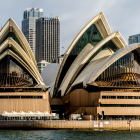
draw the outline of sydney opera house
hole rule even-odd
[[[42,112],[46,111],[56,113],[62,116],[62,114],[68,117],[72,114],[82,114],[85,119],[93,118],[100,119],[102,118],[107,119],[111,118],[116,119],[120,118],[125,119],[132,117],[136,119],[140,119],[140,113],[139,109],[140,105],[140,52],[140,44],[134,44],[128,45],[122,36],[118,31],[112,33],[109,25],[103,13],[100,13],[92,19],[78,34],[70,45],[65,54],[61,65],[52,63],[46,66],[40,75],[38,71],[35,59],[28,43],[21,31],[12,19],[9,20],[0,31],[0,102],[1,106],[0,110],[0,114],[5,111],[9,112],[14,111],[18,112],[22,111],[26,112],[31,111],[38,111]]]

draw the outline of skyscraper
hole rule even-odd
[[[22,23],[22,31],[25,36],[31,47],[31,49],[35,57],[35,50],[36,34],[36,19],[42,16],[43,16],[43,9],[37,8],[28,8],[24,10],[23,18]]]
[[[137,43],[140,42],[140,34],[135,34],[137,35],[129,36],[128,43],[129,41],[129,44]]]
[[[57,17],[42,17],[36,20],[36,61],[39,62],[42,60],[46,60],[47,62],[51,62],[54,58],[58,58],[59,56],[60,50],[60,19]]]

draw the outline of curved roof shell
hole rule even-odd
[[[43,69],[43,70],[41,74],[43,80],[45,84],[46,85],[50,86],[50,87],[48,91],[50,92],[50,96],[53,97],[53,93],[55,80],[59,69],[60,65],[56,63],[52,63],[48,65]]]
[[[103,62],[104,61],[110,56],[114,54],[114,52],[108,48],[107,48],[103,50],[97,55],[97,56],[90,61],[90,62],[79,75],[75,80],[67,92],[68,93],[71,89],[72,87],[77,85],[81,83],[83,84],[84,79],[85,79],[90,72],[92,72],[92,68],[95,68],[93,67],[98,65],[96,64]]]
[[[94,46],[98,43],[104,38],[111,34],[111,30],[105,17],[103,13],[100,13],[92,19],[80,32],[73,41],[65,54],[64,58],[60,66],[56,79],[54,89],[54,94],[57,91],[60,86],[62,81],[65,76],[65,75],[73,62],[83,49],[88,43],[90,43]]]
[[[55,80],[57,75],[58,70],[60,66],[60,65],[56,63],[52,63],[46,66],[45,67],[42,72],[41,75],[42,78],[45,84],[46,85],[50,86],[54,85]]]
[[[81,70],[89,64],[91,60],[95,58],[98,59],[100,58],[96,58],[97,54],[101,59],[103,57],[103,53],[102,56],[100,53],[103,49],[111,47],[110,48],[111,50],[116,51],[121,48],[127,45],[127,44],[120,33],[117,31],[108,36],[97,44],[96,46],[92,46],[92,44],[87,44],[81,52],[74,61],[72,65],[71,65],[62,82],[60,86],[59,90],[61,90],[61,96],[63,96],[65,94],[72,84],[77,76],[82,72]],[[98,55],[99,53],[100,55]]]
[[[31,50],[29,44],[26,39],[24,35],[20,29],[14,21],[14,20],[10,18],[3,27],[0,31],[0,44],[2,44],[2,43],[8,34],[9,33],[11,32],[14,33],[15,36],[18,40],[24,50],[29,57],[33,62],[36,67],[37,67],[37,65],[35,59]]]
[[[17,62],[29,72],[27,73],[30,73],[38,85],[44,85],[44,83],[38,71],[35,59],[33,55],[29,45],[26,39],[18,27],[12,19],[9,19],[2,29],[1,28],[0,35],[0,59],[2,59],[6,56],[9,55],[13,57]]]
[[[98,76],[112,64],[123,56],[136,49],[140,47],[140,43],[134,43],[136,44],[131,44],[127,46],[120,49],[107,59],[102,65],[100,64],[97,69],[95,68],[94,67],[94,71],[93,71],[91,76],[89,77],[91,78],[87,77],[87,79],[83,82],[85,82],[84,85],[90,84],[91,83],[95,81]]]
[[[136,44],[132,44],[124,47],[115,52],[109,53],[109,51],[105,50],[101,51],[87,66],[80,74],[75,80],[74,82],[69,89],[68,91],[67,89],[67,93],[69,93],[73,87],[82,83],[83,87],[87,87],[85,86],[90,85],[99,86],[94,82],[98,77],[100,75],[108,68],[117,61],[124,56],[129,53],[132,52],[132,51],[140,48],[140,43],[134,43]],[[101,56],[103,57],[100,57]]]

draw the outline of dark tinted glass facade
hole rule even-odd
[[[9,55],[8,54],[5,58],[0,61],[0,87],[15,87],[26,86],[24,87],[28,86],[31,86],[36,83],[33,78],[24,67],[11,56]]]
[[[138,35],[129,36],[129,39],[128,40],[129,44],[137,43],[140,42],[140,34],[136,34]]]
[[[99,86],[111,87],[115,86],[120,87],[135,87],[140,86],[140,50],[139,48],[129,53],[122,57],[105,70],[96,80],[95,83]]]

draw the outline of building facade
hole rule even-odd
[[[23,18],[22,23],[22,31],[30,45],[32,51],[35,57],[35,53],[36,37],[36,19],[38,19],[38,18],[43,16],[43,9],[37,8],[28,8],[24,10]]]
[[[53,63],[57,63],[61,65],[61,64],[63,60],[64,54],[63,54],[57,58],[53,59],[52,62]]]
[[[135,35],[129,36],[128,42],[130,43],[128,44],[139,43],[140,41],[140,34]]]
[[[50,65],[50,63],[44,60],[42,60],[42,61],[37,63],[38,68],[40,75],[42,71],[43,71],[44,67],[48,65],[49,63]]]
[[[39,62],[42,60],[46,60],[47,62],[51,62],[54,58],[58,58],[59,57],[60,49],[60,19],[57,17],[42,17],[36,20],[36,61]]]

